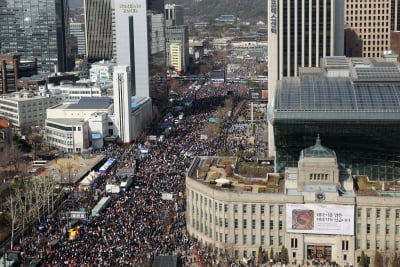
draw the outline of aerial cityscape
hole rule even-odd
[[[158,267],[285,267],[400,267],[400,77],[400,0],[394,0],[174,0],[2,0],[0,7],[0,267],[23,266],[107,267],[131,266]]]

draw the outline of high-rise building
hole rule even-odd
[[[165,16],[166,26],[175,26],[184,25],[184,9],[182,5],[170,4],[165,4]]]
[[[145,0],[135,1],[129,1],[115,0],[115,28],[116,40],[117,64],[129,66],[131,73],[131,83],[132,95],[138,95],[147,97],[150,95],[149,90],[149,65],[148,40],[147,13],[146,2]]]
[[[87,57],[89,62],[93,62],[98,61],[104,59],[113,59],[113,44],[112,21],[112,0],[84,0],[84,12],[85,16],[86,36],[86,49]]]
[[[73,65],[73,59],[70,54],[69,43],[68,0],[5,0],[0,2],[0,49],[2,53],[19,54],[22,60],[30,60],[35,56],[38,61],[38,69],[42,72],[47,72],[58,71],[63,72],[72,69]]]
[[[391,21],[390,23],[391,27],[391,31],[400,31],[400,1],[396,0],[391,0]]]
[[[181,73],[185,72],[189,64],[189,39],[188,26],[184,25],[179,26],[171,26],[166,28],[166,35],[167,57],[167,61],[168,67],[174,67],[177,72]],[[180,59],[176,58],[177,54],[178,50]],[[177,46],[181,47],[177,50]],[[173,52],[173,54],[170,53]],[[178,63],[179,60],[179,65]]]
[[[299,67],[318,67],[320,63],[320,58],[328,56],[339,56],[343,55],[344,31],[344,5],[343,1],[328,0],[305,0],[301,1],[293,0],[281,0],[277,1],[272,1],[268,6],[268,78],[269,80],[268,89],[270,107],[273,106],[277,81],[282,79],[283,77],[298,76],[299,72]],[[274,156],[275,151],[274,146],[273,133],[269,135],[269,152],[270,156]],[[272,133],[272,129],[270,124],[270,129]]]
[[[85,27],[83,23],[77,22],[70,22],[70,34],[76,38],[77,51],[77,55],[78,55],[82,58],[85,56],[86,52],[86,48],[85,31]]]
[[[379,0],[365,1],[363,0],[353,1],[345,0],[345,24],[347,28],[346,30],[354,33],[352,35],[346,34],[345,42],[346,46],[345,55],[350,57],[354,56],[371,57],[382,57],[384,52],[385,51],[390,50],[390,32],[396,28],[397,28],[397,15],[395,11],[397,9],[398,1],[386,0]],[[361,55],[355,53],[359,48],[361,51]],[[354,40],[360,40],[358,42]]]
[[[281,0],[279,1],[272,1],[268,8],[268,18],[269,24],[268,39],[269,84],[270,94],[275,87],[277,79],[281,81],[282,77],[298,76],[299,71],[299,67],[318,67],[322,57],[338,55],[339,56],[343,55],[343,33],[344,23],[343,14],[344,10],[343,1],[325,0],[306,0],[302,1],[292,0]]]
[[[164,15],[164,0],[153,0],[148,2],[147,12],[148,20],[148,26],[149,68],[149,84],[150,96],[154,104],[161,110],[168,105],[167,98],[168,100],[168,91],[166,85],[166,44],[165,22]]]

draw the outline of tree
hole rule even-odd
[[[274,259],[274,252],[272,246],[270,249],[270,253],[269,257],[270,261],[272,259]]]
[[[400,267],[400,258],[398,257],[397,252],[395,252],[392,259],[391,263],[391,267]]]
[[[257,260],[258,264],[262,264],[264,259],[263,260],[263,255],[262,246],[259,246],[258,250],[258,254],[257,255],[258,259]]]
[[[363,266],[362,267],[366,266],[366,259],[364,251],[362,251],[361,254],[359,262],[359,266]]]
[[[284,263],[286,263],[288,259],[287,258],[287,251],[284,245],[283,245],[281,249],[280,257],[279,257],[281,262]]]
[[[384,258],[382,254],[377,250],[376,249],[374,260],[374,267],[383,267],[385,266],[384,262]]]

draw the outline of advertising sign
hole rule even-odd
[[[354,206],[350,205],[334,205],[326,204],[328,205],[318,204],[286,204],[286,228],[287,232],[298,233],[325,234],[329,234],[354,235]]]

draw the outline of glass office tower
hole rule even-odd
[[[40,72],[47,72],[58,71],[63,72],[72,69],[74,60],[70,54],[70,50],[68,47],[69,40],[68,13],[68,0],[0,0],[0,52],[3,54],[17,54],[21,55],[21,60],[30,60],[35,57],[38,59],[38,68]]]
[[[351,169],[352,174],[367,175],[372,179],[392,180],[400,178],[400,143],[396,141],[400,139],[400,73],[398,65],[393,62],[381,62],[376,59],[367,59],[353,58],[349,60],[342,57],[325,58],[324,68],[318,69],[306,68],[300,72],[300,77],[285,77],[278,84],[274,106],[269,115],[269,120],[273,124],[276,153],[276,161],[277,171],[281,171],[286,166],[297,166],[299,154],[302,148],[313,145],[318,134],[323,145],[335,150],[340,166]]]

